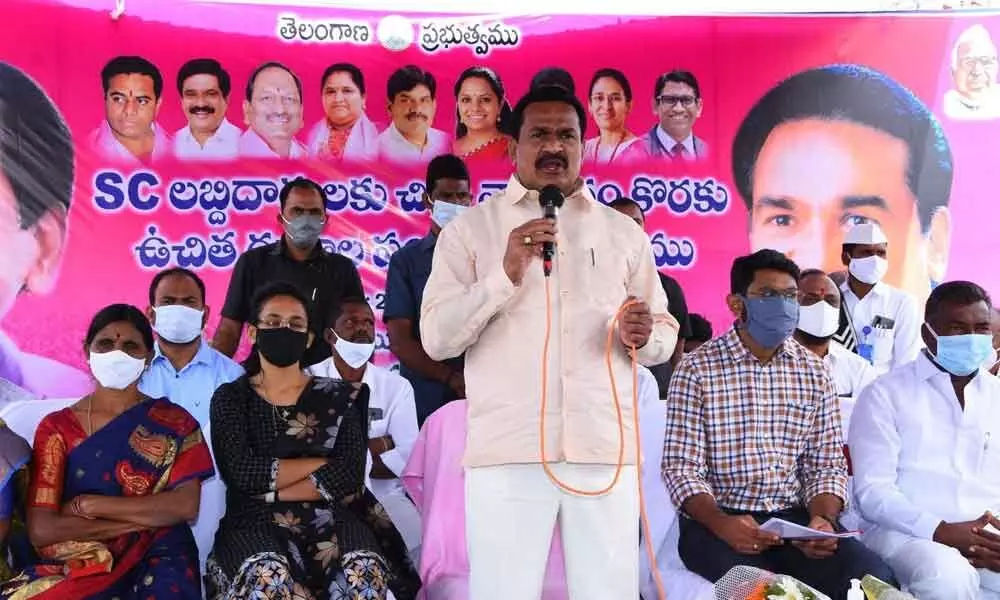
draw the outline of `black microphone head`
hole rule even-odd
[[[564,195],[558,187],[554,185],[547,185],[540,190],[539,201],[543,207],[552,206],[559,208],[563,205],[564,199]]]

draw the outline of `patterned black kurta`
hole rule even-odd
[[[367,588],[363,597],[380,597],[376,589],[386,583],[398,600],[412,600],[419,588],[419,580],[409,560],[404,543],[381,506],[364,486],[367,449],[368,386],[323,378],[313,378],[294,406],[276,408],[258,395],[245,376],[216,390],[211,410],[213,447],[220,474],[227,487],[227,509],[217,534],[209,566],[209,597],[243,598],[243,590],[268,598],[285,596],[274,579],[287,578],[289,590],[294,583],[296,597],[329,599],[334,579]],[[316,502],[266,502],[259,497],[273,490],[278,458],[327,457],[329,462],[311,476],[324,499]],[[378,573],[362,577],[357,571],[357,564],[370,564],[374,556]],[[288,573],[274,575],[275,567]]]

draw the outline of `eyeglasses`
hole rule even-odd
[[[282,319],[270,317],[258,321],[257,326],[260,329],[277,329],[283,327],[287,327],[293,331],[302,332],[306,332],[308,328],[306,321],[299,317],[293,317],[289,319]]]
[[[787,300],[792,300],[798,302],[798,290],[796,289],[777,290],[770,288],[763,288],[756,292],[747,294],[747,297],[758,298],[781,298]]]
[[[675,95],[662,95],[657,97],[657,103],[662,106],[671,107],[679,103],[682,107],[687,108],[691,107],[697,100],[694,96],[688,95],[683,95],[679,96]]]

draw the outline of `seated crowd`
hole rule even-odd
[[[465,441],[464,420],[463,360],[433,361],[421,347],[420,308],[438,233],[471,204],[469,175],[460,158],[445,154],[429,163],[424,201],[431,216],[427,236],[410,242],[390,259],[384,316],[401,374],[373,364],[376,319],[350,263],[325,252],[317,240],[327,217],[322,189],[307,179],[292,180],[280,192],[282,240],[244,255],[237,265],[213,342],[202,334],[210,315],[204,282],[193,272],[175,267],[152,277],[148,310],[112,303],[92,317],[82,348],[94,380],[93,393],[53,407],[32,430],[0,429],[0,540],[7,546],[0,562],[0,599],[62,598],[352,599],[418,598],[465,599],[463,594],[431,596],[434,578],[461,578],[468,569],[461,515],[439,507],[463,507],[462,471],[456,465]],[[679,285],[666,276],[661,280],[682,333],[678,351],[662,371],[640,369],[639,410],[646,440],[642,476],[651,515],[676,512],[677,537],[660,550],[679,558],[666,584],[686,576],[702,586],[690,598],[712,598],[711,585],[738,564],[792,576],[833,598],[844,598],[852,580],[869,574],[926,600],[972,599],[1000,586],[1000,477],[1000,435],[992,442],[992,429],[1000,420],[1000,379],[996,378],[995,313],[987,292],[970,281],[936,285],[920,317],[913,302],[895,302],[901,313],[875,316],[896,324],[917,322],[920,341],[886,335],[857,343],[858,311],[878,311],[870,299],[897,293],[857,265],[884,261],[888,244],[876,225],[863,224],[849,231],[843,257],[848,274],[840,286],[824,271],[802,270],[781,253],[766,249],[734,260],[727,303],[735,324],[715,338],[706,319],[688,312]],[[775,517],[827,532],[864,531],[856,537],[786,542],[760,525]],[[552,546],[545,598],[565,598],[557,592],[561,548]],[[232,360],[244,328],[253,346],[242,366]],[[627,198],[612,205],[643,226],[642,212]],[[4,417],[35,401],[22,400],[4,407]],[[673,520],[649,529],[668,538]]]

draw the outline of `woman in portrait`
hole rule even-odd
[[[201,481],[213,475],[212,460],[196,420],[184,409],[166,400],[144,397],[138,390],[138,381],[153,354],[154,340],[151,326],[140,310],[127,304],[113,304],[96,313],[88,329],[84,347],[96,385],[94,391],[71,406],[44,417],[35,436],[27,503],[27,529],[40,560],[0,588],[0,598],[41,600],[134,598],[181,599],[201,597],[198,552],[189,524],[198,516]]]
[[[583,158],[585,162],[600,164],[622,164],[646,157],[647,153],[639,137],[627,129],[626,122],[632,108],[632,89],[626,77],[621,71],[609,68],[597,70],[592,79],[589,88],[589,111],[599,130],[599,136],[586,140]]]
[[[376,159],[378,147],[378,130],[365,113],[366,103],[366,91],[363,73],[357,66],[349,63],[338,63],[326,68],[321,81],[321,98],[325,117],[314,126],[309,135],[308,148],[310,156],[335,162],[347,161],[352,162],[370,161]]]
[[[502,82],[495,72],[485,66],[475,66],[467,69],[459,76],[454,89],[457,107],[456,139],[453,148],[454,153],[466,161],[510,161],[508,150],[510,139],[508,128],[511,111]]]
[[[220,600],[292,599],[296,600],[355,599],[383,600],[390,588],[397,600],[413,600],[420,586],[403,541],[385,512],[365,486],[368,446],[368,386],[364,384],[308,376],[300,359],[314,339],[309,327],[306,297],[291,283],[277,282],[259,289],[254,299],[249,334],[255,345],[243,377],[217,389],[212,401],[213,444],[220,475],[227,487],[227,506],[208,565],[209,599]]]

